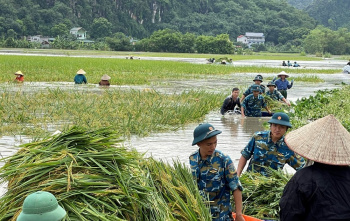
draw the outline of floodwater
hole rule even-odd
[[[142,138],[133,136],[123,144],[128,147],[135,149],[149,156],[162,160],[171,164],[175,159],[188,165],[188,156],[198,148],[191,145],[193,137],[193,130],[198,124],[194,123],[185,126],[185,127],[174,132],[158,133]],[[243,118],[239,115],[229,115],[221,116],[219,109],[213,111],[206,116],[204,122],[208,122],[215,126],[216,129],[222,130],[222,134],[218,135],[218,144],[217,148],[230,156],[234,162],[236,168],[240,157],[240,151],[245,147],[253,133],[264,129],[262,124],[271,118]],[[184,81],[172,81],[160,83],[149,86],[111,86],[108,90],[115,89],[129,90],[130,89],[143,90],[147,88],[151,88],[162,93],[180,93],[187,90],[198,89],[221,92],[226,91],[228,96],[233,86],[240,86],[243,88],[253,83],[252,80],[256,74],[254,73],[247,73],[245,74],[234,74],[222,76],[203,76],[203,79]],[[340,74],[318,74],[318,76],[326,81],[322,83],[311,83],[295,82],[293,87],[288,92],[288,99],[293,102],[302,97],[307,97],[314,94],[316,90],[339,88],[342,82],[350,84],[350,75]],[[8,90],[30,92],[55,88],[59,88],[63,90],[84,90],[95,91],[100,94],[103,90],[97,85],[92,84],[80,86],[77,86],[70,82],[26,82],[20,86],[14,86],[6,83],[0,86],[0,90],[4,89]],[[0,157],[10,156],[16,152],[20,144],[30,142],[30,138],[23,136],[18,135],[14,136],[4,136],[0,137]],[[268,61],[263,65],[274,66],[274,64],[278,65],[275,60],[271,63]],[[272,78],[276,74],[263,74],[264,78]],[[4,184],[0,189],[0,196],[4,193],[5,189]],[[287,166],[286,171],[293,173],[293,169]],[[338,64],[337,61],[328,66],[332,68]],[[250,65],[252,64],[242,60],[242,64]],[[339,61],[340,71],[344,63]],[[203,62],[206,60],[197,59],[198,63]],[[328,67],[324,63],[321,67]],[[293,79],[293,74],[290,74],[290,78]],[[55,131],[54,126],[51,130]]]

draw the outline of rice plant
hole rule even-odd
[[[6,193],[0,200],[0,217],[4,220],[15,220],[21,211],[21,206],[25,197],[31,193],[41,190],[53,193],[57,198],[60,204],[67,212],[66,220],[104,220],[108,221],[119,220],[194,220],[210,220],[208,205],[203,201],[188,169],[183,165],[177,162],[174,167],[162,162],[158,162],[152,159],[146,159],[140,154],[135,151],[126,149],[119,145],[120,139],[115,131],[108,129],[88,130],[76,127],[72,127],[57,135],[22,145],[21,149],[14,155],[1,161],[7,162],[0,170],[0,183],[8,182],[8,189]]]

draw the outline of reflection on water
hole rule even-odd
[[[171,163],[173,159],[178,159],[182,162],[188,165],[188,157],[197,147],[191,145],[193,137],[193,131],[198,123],[186,125],[184,128],[174,132],[152,134],[152,136],[141,138],[134,136],[129,140],[125,142],[126,146],[134,148],[141,152],[146,152],[146,156],[151,156]],[[229,115],[221,116],[219,110],[215,110],[207,115],[204,121],[212,124],[218,129],[223,131],[218,137],[218,144],[217,148],[230,156],[234,162],[236,168],[240,157],[240,151],[245,147],[253,133],[264,129],[262,125],[271,118],[248,118],[242,119],[240,115]],[[151,87],[161,93],[180,93],[187,90],[196,89],[221,92],[226,91],[228,96],[233,86],[247,86],[251,84],[255,73],[248,74],[236,74],[221,76],[208,76],[204,79],[185,81],[170,81],[165,84],[157,84]],[[341,82],[349,83],[350,76],[343,74],[335,74],[329,75],[317,75],[326,82],[314,84],[300,82],[296,82],[291,90],[288,91],[288,99],[294,102],[299,98],[311,96],[318,90],[327,89],[331,89],[339,87]],[[103,89],[99,88],[96,84],[80,85],[75,85],[71,82],[52,82],[48,83],[42,82],[26,82],[20,86],[15,86],[12,84],[4,84],[0,86],[0,90],[30,92],[59,88],[63,90],[71,90],[75,91],[86,90],[90,92],[102,93]],[[29,142],[30,138],[16,136],[14,137],[4,136],[0,138],[0,152],[2,157],[10,156],[16,151],[19,144]],[[142,90],[151,86],[112,86],[108,89],[125,90],[133,89]],[[263,74],[264,78],[276,76],[272,74]],[[287,172],[293,172],[293,168],[287,167]],[[4,190],[0,187],[0,197]],[[293,74],[290,74],[290,78],[293,78]],[[55,130],[54,125],[52,130]]]

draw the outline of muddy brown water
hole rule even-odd
[[[191,123],[174,132],[156,133],[150,136],[141,138],[136,136],[133,136],[123,144],[130,148],[134,148],[140,152],[146,153],[146,156],[152,156],[157,159],[171,163],[176,159],[188,166],[188,156],[198,148],[191,145],[193,137],[193,130],[199,123]],[[264,129],[262,124],[271,118],[243,118],[239,115],[229,115],[221,116],[219,109],[211,112],[205,116],[204,122],[208,122],[215,126],[217,129],[222,130],[222,134],[218,135],[218,144],[217,148],[230,156],[236,167],[240,156],[240,151],[245,147],[253,133]],[[142,90],[149,88],[165,93],[180,93],[187,90],[194,89],[201,89],[209,91],[226,92],[228,96],[233,86],[240,86],[244,88],[251,84],[255,73],[247,73],[245,74],[234,74],[222,76],[206,76],[201,79],[195,80],[159,82],[150,86],[111,86],[108,90],[127,90],[131,89]],[[341,82],[350,84],[350,75],[340,73],[338,74],[318,74],[318,76],[326,81],[322,83],[313,83],[295,82],[294,86],[288,92],[288,99],[293,102],[302,97],[307,97],[314,94],[317,90],[339,88]],[[93,84],[77,86],[70,82],[26,82],[21,86],[15,86],[7,84],[0,85],[0,89],[5,88],[8,90],[30,92],[55,88],[71,90],[85,90],[94,91],[101,93],[101,88]],[[30,142],[31,138],[24,136],[17,135],[15,136],[4,136],[0,137],[0,157],[5,157],[10,156],[16,152],[20,144]],[[0,186],[0,197],[5,191],[5,183]],[[287,165],[284,170],[293,174],[294,170]],[[276,74],[263,74],[264,78],[272,78]],[[290,79],[297,75],[290,74]],[[269,67],[274,64],[268,63]],[[51,130],[55,131],[54,126]],[[0,166],[4,165],[0,162]]]

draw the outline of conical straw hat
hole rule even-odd
[[[81,69],[76,73],[79,74],[86,74],[86,72],[82,69]]]
[[[285,75],[287,79],[289,76],[285,71],[283,71],[281,72],[276,76],[280,77],[281,75]]]
[[[24,75],[21,71],[17,71],[16,73],[15,71],[15,75]]]
[[[304,126],[287,134],[285,138],[285,142],[289,148],[302,156],[308,159],[318,162],[331,165],[350,165],[350,134],[333,115],[329,115]]]
[[[101,80],[109,80],[112,78],[106,74],[104,74],[101,78]]]

